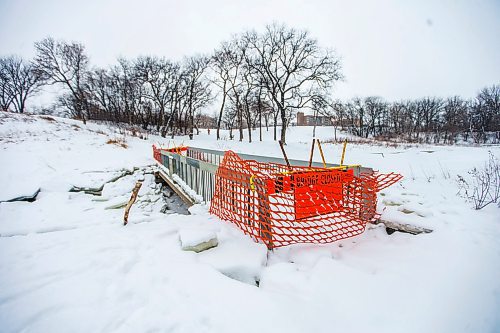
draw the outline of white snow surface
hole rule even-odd
[[[500,147],[481,147],[348,145],[345,163],[359,163],[385,172],[396,171],[406,176],[403,181],[383,191],[379,199],[379,209],[384,219],[428,227],[433,233],[415,236],[398,232],[388,235],[382,225],[369,225],[365,233],[357,237],[325,245],[300,244],[269,251],[261,244],[255,243],[232,225],[208,214],[208,206],[199,204],[190,208],[191,215],[163,214],[160,189],[146,165],[153,165],[151,143],[175,144],[154,135],[146,140],[125,136],[128,149],[105,143],[110,139],[124,136],[111,126],[56,118],[53,122],[40,117],[0,112],[0,201],[42,190],[35,202],[0,203],[0,332],[383,332],[500,332],[500,209],[491,205],[477,212],[457,193],[456,174],[467,176],[468,169],[481,166],[488,158],[488,149],[500,157]],[[258,131],[253,132],[253,143],[215,139],[215,130],[210,136],[204,131],[191,142],[186,137],[175,138],[175,143],[254,154],[281,156],[280,147],[272,140],[272,129],[264,134],[264,142],[258,142]],[[217,234],[219,246],[198,254],[180,250],[179,233],[183,230],[202,230],[205,234]],[[287,151],[289,158],[308,159],[312,127],[289,129]],[[68,192],[72,186],[99,186],[125,169],[142,169],[104,187],[102,197]],[[338,163],[342,145],[325,143],[334,136],[332,128],[318,128],[316,136],[322,140],[327,162]],[[137,201],[131,209],[128,226],[123,226],[123,209],[105,209],[127,200],[137,179],[144,181]]]

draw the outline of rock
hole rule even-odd
[[[160,210],[160,214],[161,213],[165,214],[169,209],[169,207],[166,203]]]

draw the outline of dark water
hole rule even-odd
[[[163,200],[165,204],[162,209],[162,212],[167,214],[172,213],[176,213],[184,215],[189,215],[188,207],[182,199],[166,184],[162,182],[162,192]]]

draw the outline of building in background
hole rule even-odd
[[[319,115],[315,117],[312,115],[306,115],[302,112],[298,112],[297,115],[297,126],[314,126],[316,120],[316,126],[333,126],[333,123],[331,118],[327,116],[325,116]]]

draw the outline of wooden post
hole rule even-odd
[[[343,145],[343,149],[341,159],[340,166],[344,166],[343,165],[345,154],[347,143],[347,138],[346,138]]]
[[[129,212],[132,206],[135,202],[137,198],[138,194],[139,191],[142,185],[142,182],[137,182],[133,190],[132,189],[132,194],[130,199],[125,208],[124,221],[124,225],[127,225],[128,221]]]
[[[262,179],[257,179],[256,184],[256,189],[258,205],[258,215],[259,235],[269,250],[273,250],[273,238],[271,221],[270,216],[269,196],[267,195],[264,184]]]
[[[320,142],[319,138],[318,140],[317,138],[317,142],[320,153],[322,160],[324,168],[328,167],[326,166],[326,162],[324,156]]]
[[[289,170],[290,168],[291,170],[291,166],[287,157],[282,141],[280,139],[279,144],[281,149],[287,166]]]
[[[309,165],[309,169],[312,165],[313,156],[314,152],[314,148],[316,139],[314,138],[313,137],[312,144],[310,154]]]
[[[173,166],[174,161],[173,157],[169,155],[168,157],[169,165],[169,176],[172,177],[174,173],[174,164]]]

